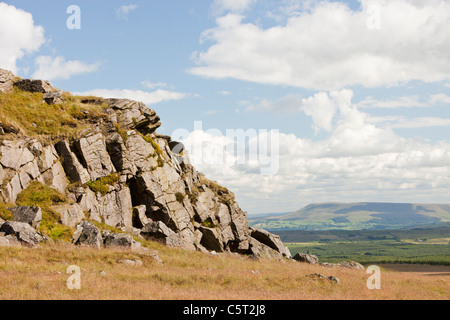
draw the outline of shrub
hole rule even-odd
[[[185,196],[183,193],[179,192],[178,192],[174,195],[176,196],[176,200],[181,203],[183,203]]]

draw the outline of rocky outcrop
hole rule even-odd
[[[1,69],[0,70],[0,93],[7,93],[13,90],[13,84],[15,77],[13,73],[7,70]]]
[[[162,124],[156,112],[143,103],[125,99],[88,98],[80,101],[87,104],[103,106],[103,118],[73,138],[62,138],[57,143],[47,144],[21,136],[0,140],[0,196],[4,203],[14,203],[19,193],[28,187],[32,181],[38,181],[65,194],[70,203],[51,208],[61,216],[61,223],[76,229],[73,243],[102,247],[106,241],[92,223],[83,220],[97,221],[165,244],[190,250],[229,252],[281,259],[292,257],[278,237],[266,231],[249,227],[246,214],[235,201],[233,193],[208,179],[190,164],[188,153],[182,145],[168,137],[155,133]],[[49,94],[57,98],[46,103],[55,103],[65,98],[45,80],[20,80],[13,84],[20,90],[44,93],[44,101]],[[128,240],[111,236],[107,238],[106,245],[124,242],[131,244]]]

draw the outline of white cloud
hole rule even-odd
[[[420,128],[433,127],[450,126],[450,118],[429,117],[425,117],[413,118],[409,119],[404,117],[397,117],[370,117],[370,121],[374,123],[378,124],[383,127],[396,128]]]
[[[292,86],[324,90],[335,90],[354,85],[362,85],[367,87],[396,86],[414,80],[429,82],[448,81],[450,77],[450,61],[447,56],[450,49],[450,39],[447,34],[450,27],[450,2],[443,0],[428,1],[402,0],[387,1],[365,0],[361,2],[361,8],[356,10],[350,9],[345,3],[325,1],[316,2],[310,10],[288,17],[285,23],[267,28],[246,21],[244,16],[232,13],[217,18],[217,27],[204,31],[201,40],[214,42],[207,49],[194,55],[194,60],[198,66],[190,69],[191,74],[211,78],[233,78],[252,82]],[[372,16],[368,11],[368,7],[376,5],[379,10],[380,29],[367,27]]]
[[[219,91],[219,94],[226,96],[231,95],[231,92],[230,92],[226,90],[223,90]]]
[[[78,92],[74,94],[79,95],[87,96],[89,95],[102,97],[107,98],[121,98],[134,100],[142,102],[146,104],[153,104],[165,101],[178,100],[192,96],[187,93],[176,92],[160,89],[150,92],[143,91],[139,90],[119,89],[94,89],[84,92]]]
[[[258,164],[251,162],[236,166],[237,156],[229,146],[237,143],[223,133],[198,130],[190,133],[183,141],[197,169],[226,186],[235,193],[241,206],[250,213],[260,213],[263,207],[268,212],[284,212],[297,209],[311,202],[352,201],[433,202],[438,203],[448,201],[450,186],[450,144],[443,142],[432,144],[423,140],[401,138],[389,128],[384,128],[374,123],[369,115],[359,110],[352,103],[352,90],[343,90],[328,94],[328,99],[336,104],[335,121],[327,138],[317,141],[298,137],[292,134],[280,133],[279,146],[279,169],[276,174],[269,176],[260,175]],[[430,118],[424,118],[414,120],[436,124],[442,120]],[[247,141],[257,141],[264,137],[264,133],[259,132]],[[325,94],[319,98],[316,94],[311,100],[325,99]]]
[[[420,101],[420,97],[417,95],[412,96],[403,96],[395,99],[387,100],[380,100],[369,97],[362,101],[357,104],[359,108],[386,108],[393,109],[391,108],[414,107],[428,107],[430,104]]]
[[[442,103],[443,104],[450,104],[450,96],[446,94],[442,93],[438,94],[432,95],[430,97],[430,103],[433,104],[433,105]]]
[[[158,82],[154,83],[147,81],[142,81],[141,84],[146,87],[150,89],[161,88],[165,88],[169,86],[165,83],[163,82]]]
[[[32,76],[34,78],[49,80],[53,80],[60,79],[66,80],[70,78],[75,75],[94,72],[98,70],[99,64],[97,63],[91,64],[87,64],[78,60],[74,60],[66,61],[64,57],[60,56],[56,57],[46,56],[39,56],[35,61],[36,69]]]
[[[129,13],[137,9],[138,7],[138,6],[134,4],[130,4],[128,5],[123,5],[118,8],[115,9],[117,19],[122,20],[128,21],[128,17]]]
[[[214,14],[220,14],[226,11],[237,12],[242,12],[246,10],[258,0],[214,0],[212,7]]]
[[[0,67],[6,69],[10,70],[14,73],[18,72],[16,62],[25,55],[36,51],[45,43],[44,30],[43,26],[36,26],[31,14],[6,3],[0,1]]]

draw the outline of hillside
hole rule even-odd
[[[450,204],[424,204],[402,203],[374,203],[366,202],[364,203],[333,203],[311,204],[293,213],[281,216],[274,216],[254,219],[250,219],[250,224],[255,227],[262,228],[269,230],[340,230],[373,230],[396,229],[408,228],[425,225],[434,225],[450,221]]]

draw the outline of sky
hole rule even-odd
[[[241,207],[250,214],[293,212],[311,203],[332,202],[385,202],[450,203],[450,0],[362,0],[358,1],[272,0],[221,0],[81,1],[21,0],[0,2],[0,68],[7,69],[24,78],[47,79],[56,87],[76,94],[135,99],[145,103],[162,117],[162,127],[157,131],[183,142],[196,168],[232,191]]]

